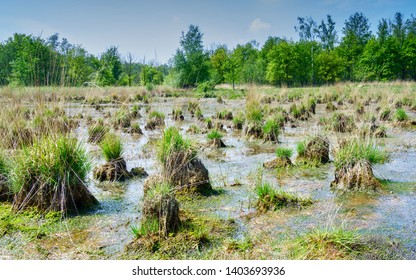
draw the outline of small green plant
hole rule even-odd
[[[278,137],[280,128],[280,124],[274,119],[270,119],[266,121],[266,122],[263,126],[263,138],[269,141],[278,141]]]
[[[278,147],[276,150],[276,156],[279,158],[290,158],[292,156],[293,152],[293,150],[289,148],[283,147]]]
[[[170,127],[165,130],[161,139],[158,144],[158,151],[157,156],[159,160],[162,164],[167,164],[171,155],[178,153],[190,153],[191,158],[196,156],[196,151],[193,147],[191,143],[188,139],[183,138],[176,127]]]
[[[256,204],[257,211],[264,212],[271,210],[276,210],[280,209],[284,207],[288,207],[292,206],[297,207],[307,206],[312,204],[312,200],[309,198],[301,198],[293,194],[287,192],[281,189],[276,190],[268,183],[261,183],[256,186],[255,190],[258,197]]]
[[[306,141],[301,141],[297,143],[296,148],[297,153],[298,157],[303,157],[305,155],[306,147]]]
[[[11,189],[15,193],[14,208],[20,210],[31,206],[35,206],[44,211],[62,211],[79,209],[90,206],[97,202],[85,186],[86,175],[90,171],[91,165],[85,150],[76,139],[65,136],[51,136],[42,138],[34,142],[33,146],[24,147],[15,158],[11,167],[9,175]]]
[[[397,121],[402,122],[408,119],[408,116],[406,112],[403,108],[398,108],[396,112],[395,113],[395,117]]]
[[[88,138],[88,142],[97,143],[99,143],[109,131],[109,128],[101,124],[98,123],[93,125],[88,128],[88,133],[89,137]]]
[[[360,240],[358,232],[344,229],[337,227],[336,228],[324,229],[314,229],[299,237],[294,240],[290,250],[291,252],[291,258],[296,259],[323,259],[327,260],[340,259],[354,259],[359,249],[363,245],[361,240]]]
[[[241,115],[243,114],[237,114],[237,115],[233,117],[233,121],[232,119],[235,129],[237,129],[241,130],[243,127],[244,122],[245,120],[243,116]]]
[[[121,158],[123,151],[123,145],[120,137],[114,134],[110,133],[108,133],[103,140],[99,143],[99,147],[101,148],[103,156],[107,162]]]
[[[215,129],[211,131],[207,134],[207,138],[210,140],[219,140],[223,138],[223,135],[216,129]]]
[[[149,118],[160,119],[163,121],[165,117],[166,116],[162,113],[157,111],[151,111],[149,114],[148,118],[149,116]]]
[[[337,168],[341,168],[348,165],[353,165],[359,161],[365,160],[372,164],[383,163],[388,160],[388,155],[386,151],[381,149],[377,147],[374,141],[358,139],[354,139],[344,144],[335,154],[334,163]]]

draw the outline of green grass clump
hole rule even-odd
[[[20,154],[15,158],[10,174],[10,179],[13,191],[16,192],[20,191],[21,187],[33,183],[37,180],[43,183],[51,184],[55,186],[61,183],[65,183],[70,185],[77,184],[81,181],[85,180],[87,173],[90,171],[91,165],[85,150],[74,138],[70,138],[63,136],[57,138],[49,137],[43,138],[37,141],[31,146],[23,148]]]
[[[249,122],[254,123],[258,123],[262,122],[263,118],[263,111],[262,107],[258,101],[254,101],[252,100],[249,102],[247,102],[246,107],[246,120]]]
[[[293,154],[293,150],[289,148],[283,147],[278,147],[276,150],[276,156],[280,158],[290,158]]]
[[[176,127],[168,127],[164,132],[162,138],[159,142],[158,145],[157,158],[162,164],[166,164],[172,154],[177,153],[191,153],[191,158],[196,157],[196,151],[189,140],[182,137],[179,131]]]
[[[314,229],[299,237],[294,240],[290,250],[291,251],[290,256],[291,259],[310,259],[314,260],[319,259],[327,260],[342,259],[354,259],[359,250],[362,246],[362,242],[360,239],[359,234],[355,231],[347,230],[337,227],[339,228],[323,229]]]
[[[306,141],[302,141],[298,142],[296,146],[296,150],[298,155],[298,157],[303,157],[305,155],[306,147]]]
[[[402,122],[408,119],[408,116],[406,112],[403,108],[398,108],[396,112],[395,113],[395,119],[400,122]]]
[[[221,139],[223,138],[223,134],[222,134],[216,129],[215,129],[211,131],[207,134],[207,138],[210,140]]]
[[[276,210],[280,209],[284,207],[298,207],[307,206],[312,204],[312,200],[309,198],[301,198],[293,194],[287,192],[281,189],[276,190],[268,183],[263,183],[257,185],[255,189],[258,199],[256,205],[257,210],[261,212],[265,212],[271,210]]]
[[[152,111],[150,112],[148,117],[151,118],[158,119],[163,121],[165,119],[165,115],[163,113],[156,111]]]
[[[232,118],[234,119],[232,120],[235,128],[238,129],[242,129],[243,127],[244,121],[245,121],[244,117],[240,114],[238,114]]]
[[[365,160],[372,164],[383,163],[388,160],[388,155],[386,151],[381,149],[377,147],[373,141],[367,140],[357,139],[353,139],[342,146],[335,154],[334,163],[337,168],[341,168],[347,165],[353,165],[361,160]]]
[[[263,138],[270,141],[278,141],[278,137],[280,128],[280,124],[274,119],[270,119],[266,121],[266,122],[263,126],[262,131],[263,129]]]
[[[109,131],[109,129],[108,127],[101,124],[97,124],[90,126],[88,129],[88,141],[94,143],[99,143]]]
[[[123,151],[123,145],[120,137],[114,134],[110,133],[108,133],[103,140],[99,143],[99,147],[101,148],[103,156],[107,162],[121,158]]]
[[[95,198],[90,194],[84,184],[87,173],[91,170],[91,165],[87,154],[84,148],[78,143],[77,139],[64,136],[50,136],[35,141],[33,145],[28,147],[24,147],[14,159],[10,171],[9,178],[11,189],[16,195],[14,201],[14,206],[17,210],[21,210],[30,206],[37,206],[39,210],[54,211],[60,211],[75,210],[91,206],[97,202]]]

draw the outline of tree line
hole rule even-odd
[[[203,36],[198,26],[190,25],[186,33],[182,32],[180,39],[180,46],[167,64],[157,65],[153,63],[137,62],[132,53],[122,57],[117,47],[111,47],[99,56],[90,55],[81,45],[72,45],[64,38],[60,40],[57,33],[46,39],[23,34],[17,34],[0,44],[0,85],[27,86],[79,86],[92,83],[101,86],[120,86],[169,84],[180,87],[193,87],[203,84],[213,85],[227,83],[232,85],[248,83],[293,86],[318,85],[344,81],[367,81],[416,80],[416,18],[412,16],[405,20],[403,13],[396,13],[393,19],[381,19],[378,24],[376,34],[372,34],[368,18],[363,14],[358,12],[351,15],[344,23],[340,37],[336,30],[336,24],[330,15],[318,22],[310,17],[299,17],[295,29],[300,39],[296,41],[280,37],[269,37],[261,48],[258,42],[252,41],[241,44],[230,50],[226,45],[219,45],[209,50],[204,49]]]

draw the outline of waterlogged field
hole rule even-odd
[[[0,142],[0,259],[416,259],[416,83],[392,83],[387,84],[345,84],[327,87],[283,89],[255,87],[232,90],[223,87],[211,92],[176,91],[170,88],[156,88],[151,91],[141,88],[31,88],[1,88]],[[73,156],[71,148],[72,138],[84,153]],[[76,187],[81,185],[86,189],[66,191],[73,182]]]

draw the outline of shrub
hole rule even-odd
[[[114,134],[110,133],[108,133],[103,140],[99,143],[99,147],[101,148],[103,156],[107,162],[121,158],[123,151],[123,145],[120,137]]]
[[[215,87],[215,86],[212,82],[208,81],[204,81],[206,82],[199,83],[197,86],[197,91],[200,92],[207,93],[209,91],[213,91]]]

